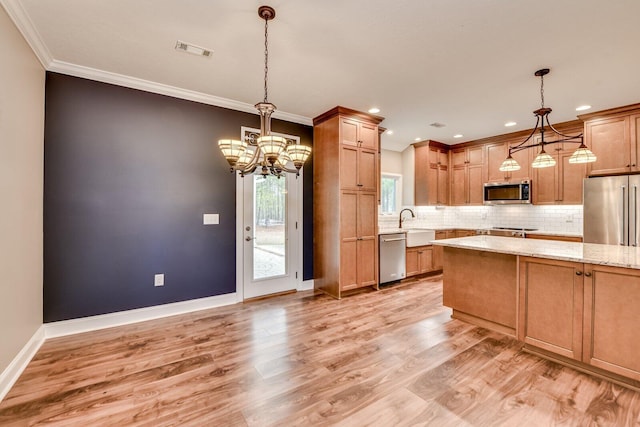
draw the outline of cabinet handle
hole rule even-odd
[[[583,275],[582,274],[582,272],[580,271],[576,271],[576,275],[579,276]]]
[[[589,272],[585,272],[585,277],[590,277],[593,275]]]
[[[363,187],[363,184],[357,184],[358,187]]]

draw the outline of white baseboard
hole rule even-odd
[[[0,401],[2,401],[34,356],[41,346],[45,339],[44,325],[41,325],[38,329],[18,354],[2,373],[0,373]]]
[[[117,326],[155,319],[159,318],[212,308],[234,304],[238,302],[236,292],[232,293],[198,299],[167,304],[119,312],[49,323],[44,324],[44,338],[51,338],[92,331]]]
[[[313,290],[314,288],[314,280],[312,279],[310,280],[302,281],[300,285],[297,289],[297,291]]]

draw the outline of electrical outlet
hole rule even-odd
[[[154,285],[155,287],[164,286],[164,274],[155,274],[154,279]]]

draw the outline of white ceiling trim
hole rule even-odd
[[[254,105],[242,102],[150,81],[61,61],[54,60],[50,52],[29,16],[18,0],[0,0],[0,3],[4,8],[35,54],[46,70],[116,85],[169,96],[215,106],[256,114],[258,113]],[[306,125],[313,125],[312,119],[308,117],[276,110],[272,117],[278,119]]]
[[[60,61],[54,60],[47,69],[51,71],[111,84],[169,96],[173,97],[250,113],[258,114],[256,108],[251,104],[180,88],[137,78]],[[313,125],[312,119],[307,117],[285,112],[276,111],[273,115],[273,118],[306,125]]]
[[[7,13],[23,36],[45,69],[47,69],[52,62],[53,58],[49,50],[42,40],[42,38],[20,2],[17,0],[0,0],[0,4],[3,6]]]

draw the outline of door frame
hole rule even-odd
[[[240,172],[234,172],[236,176],[236,299],[238,303],[244,301],[244,184],[250,180],[241,177]],[[295,282],[297,291],[302,290],[304,253],[303,248],[303,231],[304,227],[303,208],[303,187],[304,177],[303,168],[301,168],[298,176],[296,188],[296,198],[298,201],[295,211],[296,218],[290,219],[298,221],[298,226],[296,230],[296,236],[290,236],[289,239],[295,239],[295,244],[298,254],[296,263],[291,263],[292,274],[298,273]],[[293,139],[298,139],[298,137],[272,132],[273,135],[281,136]],[[242,134],[244,135],[245,130],[259,133],[259,129],[255,129],[242,127]]]

